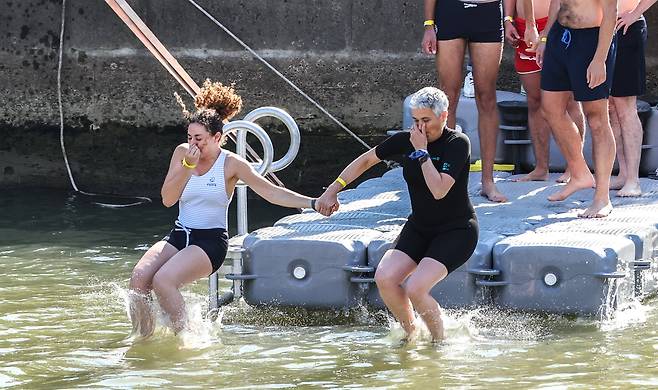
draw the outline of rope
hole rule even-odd
[[[113,204],[97,202],[92,202],[101,206],[111,208],[120,208],[133,206],[145,203],[152,203],[151,199],[147,197],[135,196],[111,195],[98,194],[81,191],[76,185],[70,166],[65,148],[64,137],[64,122],[63,107],[61,87],[61,75],[63,60],[63,50],[64,40],[66,0],[62,0],[60,35],[59,52],[57,74],[57,93],[59,109],[60,129],[60,145],[70,182],[74,190],[81,194],[89,196],[101,196],[128,199],[136,199],[139,201],[126,204]]]
[[[249,52],[288,84],[306,99],[318,108],[322,112],[325,114],[339,126],[360,143],[367,149],[370,151],[371,147],[330,113],[285,76],[281,73],[234,34],[226,27],[193,0],[187,0],[206,16]]]

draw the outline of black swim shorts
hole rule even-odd
[[[428,228],[422,227],[410,220],[406,222],[398,238],[395,248],[406,254],[418,264],[425,257],[431,258],[443,264],[450,273],[458,268],[466,262],[474,252],[478,241],[479,231],[477,220],[473,219],[464,222],[461,226],[445,230],[438,228]]]
[[[593,101],[608,98],[612,84],[612,77],[614,73],[616,48],[616,39],[613,38],[606,62],[606,80],[598,86],[592,89],[588,86],[587,77],[587,70],[597,50],[599,27],[578,29],[567,28],[555,22],[547,37],[541,74],[541,89],[547,91],[572,91],[576,101]]]
[[[646,77],[645,48],[647,40],[647,25],[644,16],[630,26],[624,35],[623,29],[618,31],[616,35],[617,39],[617,49],[614,74],[610,95],[617,97],[635,96],[642,95],[646,92]]]
[[[504,32],[502,22],[502,14],[501,3],[498,1],[483,3],[477,2],[468,2],[457,0],[442,0],[437,2],[435,17],[437,29],[437,40],[467,39],[469,42],[482,43],[502,43]]]
[[[188,246],[193,245],[200,247],[209,257],[212,267],[212,274],[220,268],[224,261],[227,253],[228,245],[228,234],[225,229],[218,228],[212,229],[195,229],[183,228],[176,226],[163,240],[173,245],[176,249],[181,250]]]

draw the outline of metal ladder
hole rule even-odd
[[[260,164],[254,163],[256,171],[262,175],[279,171],[290,165],[297,155],[301,140],[299,128],[293,118],[282,109],[274,107],[261,107],[247,114],[244,119],[227,123],[223,128],[224,133],[237,132],[236,153],[245,158],[247,144],[246,139],[247,132],[253,133],[258,139],[263,147],[263,160]],[[230,239],[226,259],[232,261],[232,273],[238,275],[242,273],[242,242],[248,233],[247,188],[243,182],[239,181],[236,188],[237,196],[237,235]],[[264,117],[273,117],[282,121],[290,133],[290,145],[286,154],[280,159],[273,162],[274,151],[270,137],[255,121]],[[234,280],[231,291],[219,294],[219,286],[220,270],[209,276],[209,299],[208,316],[214,320],[217,316],[220,307],[241,296],[242,280]]]

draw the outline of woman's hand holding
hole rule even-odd
[[[330,216],[334,212],[338,210],[339,206],[339,202],[337,198],[337,194],[332,192],[328,189],[315,201],[315,210],[325,216]]]

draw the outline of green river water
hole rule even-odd
[[[658,300],[654,299],[623,310],[614,319],[600,320],[531,314],[517,314],[489,309],[447,313],[447,341],[434,346],[425,336],[412,344],[400,345],[400,330],[390,326],[385,314],[358,310],[349,313],[289,311],[253,309],[243,303],[231,303],[216,323],[203,319],[207,302],[207,281],[201,281],[184,290],[195,332],[177,337],[162,326],[148,341],[129,338],[131,327],[126,312],[126,289],[131,270],[143,252],[169,230],[177,211],[155,204],[113,210],[92,204],[90,199],[65,192],[29,189],[0,191],[0,387],[33,388],[256,388],[638,388],[658,387]],[[267,225],[293,210],[270,207],[258,202],[250,202],[251,228]]]

